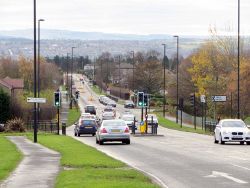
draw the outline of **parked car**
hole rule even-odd
[[[121,142],[126,144],[130,144],[130,133],[129,128],[126,124],[124,120],[116,119],[118,120],[104,120],[101,125],[98,129],[96,133],[96,143],[101,145],[105,142],[110,141],[121,141]]]
[[[220,120],[216,127],[214,131],[214,142],[217,143],[223,144],[226,142],[239,142],[243,145],[245,141],[248,144],[246,145],[250,145],[250,131],[242,120],[238,119],[222,119],[224,120]]]
[[[111,100],[108,100],[106,105],[114,107],[116,107],[116,105],[117,105],[115,101],[110,99]]]
[[[104,95],[100,95],[98,100],[99,100],[100,103],[104,103],[103,102],[104,97],[107,97]]]
[[[74,135],[79,137],[82,134],[92,134],[93,137],[96,133],[98,127],[97,122],[93,119],[86,119],[80,118],[79,122],[75,124]]]
[[[115,119],[115,116],[113,112],[103,112],[102,115],[102,120],[108,120]]]
[[[130,128],[132,128],[133,123],[134,125],[134,120],[135,116],[132,114],[125,114],[120,118],[125,121],[126,125]]]
[[[85,109],[85,113],[88,113],[96,115],[96,107],[93,105],[86,105]]]
[[[106,106],[103,111],[104,112],[113,112],[115,118],[116,114],[116,110],[111,106]]]
[[[124,104],[124,108],[135,108],[135,106],[134,102],[130,100],[126,100]]]

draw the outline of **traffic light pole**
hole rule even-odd
[[[143,121],[143,106],[141,109],[141,121]]]
[[[58,136],[60,133],[59,132],[60,128],[59,127],[60,116],[59,109],[59,105],[57,108],[57,132]]]

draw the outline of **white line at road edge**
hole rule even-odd
[[[237,167],[247,170],[249,170],[250,172],[250,168],[245,167],[238,165],[232,164],[233,166]]]
[[[156,176],[146,171],[132,165],[128,164],[130,166],[139,171],[143,172],[143,173],[148,175],[152,177],[153,178],[153,182],[154,180],[158,185],[159,183],[162,187],[166,188],[169,188],[163,181]]]

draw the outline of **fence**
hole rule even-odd
[[[39,121],[37,122],[38,130],[39,131],[44,132],[57,133],[58,129],[57,131],[58,127],[57,129],[57,122],[48,120],[44,120],[46,121]],[[26,123],[26,130],[30,131],[34,129],[34,121],[28,121],[30,122]]]

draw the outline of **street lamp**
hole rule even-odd
[[[72,109],[72,97],[73,99],[72,90],[72,81],[73,67],[73,52],[74,48],[75,48],[77,47],[72,47],[72,57],[71,70],[71,83],[70,96],[70,109]]]
[[[165,93],[166,89],[165,82],[165,74],[166,64],[165,60],[166,54],[166,44],[161,44],[164,46],[164,50],[163,65],[163,77],[164,75],[163,79],[164,85],[163,89],[164,93],[163,106],[163,116],[165,119],[165,112],[166,98]]]
[[[177,62],[176,66],[177,70],[177,79],[176,94],[176,123],[178,123],[178,117],[179,103],[179,93],[178,82],[179,82],[178,78],[179,80],[178,76],[179,58],[179,36],[177,35],[173,36],[177,39]]]
[[[133,66],[132,79],[132,83],[133,81],[132,85],[133,93],[134,91],[134,67],[135,63],[134,58],[134,51],[131,51],[133,60]]]
[[[37,80],[36,75],[37,77],[36,72],[37,72],[36,69],[36,62],[37,64],[36,59],[36,0],[34,0],[33,5],[34,6],[33,9],[34,13],[33,17],[34,27],[34,71],[33,69],[34,73],[34,97],[35,99],[37,95],[36,84]],[[33,111],[34,115],[34,143],[37,143],[37,115],[36,111],[37,111],[36,107],[36,103],[34,103]]]
[[[237,83],[238,81],[237,86],[237,118],[240,119],[240,0],[238,0],[238,78]]]
[[[38,90],[38,99],[40,96],[40,22],[45,21],[44,19],[39,19],[38,22],[38,65],[37,69],[38,68],[37,72],[37,76]],[[38,104],[38,108],[37,117],[39,118],[37,118],[39,122],[40,107],[39,102]]]
[[[67,75],[66,79],[67,93],[69,89],[68,77],[68,75],[69,69],[68,71],[69,67],[69,54],[71,53],[67,53],[67,68],[66,77]]]

